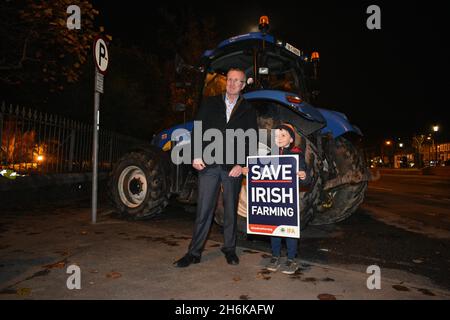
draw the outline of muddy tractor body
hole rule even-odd
[[[201,97],[216,95],[224,92],[226,84],[226,73],[229,68],[237,67],[245,71],[248,81],[242,95],[256,108],[259,128],[270,131],[282,122],[289,122],[296,127],[296,142],[304,151],[309,174],[312,178],[309,187],[301,189],[299,194],[302,229],[309,224],[328,224],[344,220],[354,212],[363,201],[368,182],[371,177],[361,150],[358,146],[362,138],[362,133],[343,113],[323,108],[317,108],[313,105],[318,92],[317,87],[319,57],[317,52],[307,54],[288,43],[263,31],[233,37],[222,42],[213,50],[209,50],[204,53],[198,66],[192,67],[202,74]],[[137,218],[145,218],[164,211],[170,196],[176,196],[179,202],[195,204],[197,197],[197,174],[190,164],[174,164],[170,153],[176,144],[190,144],[190,135],[194,126],[192,120],[155,134],[150,148],[135,149],[124,156],[116,165],[110,181],[110,190],[116,208],[125,215]],[[246,198],[246,188],[242,188],[238,207],[239,229],[245,232],[247,211]],[[223,219],[223,208],[220,192],[214,220],[221,225]],[[269,142],[260,142],[259,154],[266,155],[272,147]]]

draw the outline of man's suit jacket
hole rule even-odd
[[[224,94],[216,96],[206,97],[201,104],[194,121],[202,121],[202,135],[206,130],[214,128],[221,132],[223,140],[222,147],[223,155],[222,163],[219,159],[213,163],[205,163],[207,166],[220,164],[225,169],[230,170],[233,166],[237,164],[245,166],[245,161],[250,152],[249,140],[245,138],[245,150],[240,150],[239,152],[245,152],[244,160],[238,158],[238,145],[237,140],[234,141],[234,157],[232,157],[232,163],[227,163],[227,143],[230,148],[231,141],[226,139],[226,129],[241,129],[245,131],[249,129],[253,129],[257,132],[258,128],[256,111],[252,105],[240,96],[232,112],[228,124],[226,120],[226,107]],[[197,131],[192,134],[192,145],[195,150],[196,137]],[[206,146],[214,142],[202,142],[201,149],[203,153]],[[200,155],[192,153],[193,158],[198,158]],[[254,147],[257,151],[257,140]]]

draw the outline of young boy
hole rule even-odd
[[[295,129],[290,123],[283,123],[275,128],[275,142],[279,149],[279,155],[286,155],[297,154],[299,159],[299,170],[297,173],[298,179],[305,181],[307,177],[306,170],[305,156],[301,149],[295,145]],[[293,274],[298,270],[298,265],[295,260],[297,254],[298,242],[298,238],[290,238],[286,237],[287,255],[287,260],[281,269],[284,274]],[[265,269],[275,272],[280,268],[281,264],[280,258],[281,252],[282,237],[271,236],[272,257]],[[248,168],[243,168],[243,172],[246,176],[248,172]]]

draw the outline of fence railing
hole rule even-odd
[[[76,121],[59,116],[17,106],[7,105],[3,102],[0,108],[0,169],[11,169],[21,173],[69,173],[86,172],[92,170],[92,143],[93,129],[92,125]],[[99,145],[98,166],[99,170],[110,170],[115,161],[132,145],[146,143],[137,139],[100,128],[99,133]]]

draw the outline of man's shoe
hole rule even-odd
[[[175,266],[180,268],[187,267],[191,264],[196,264],[200,262],[200,257],[196,257],[188,253],[180,259],[175,262]]]
[[[225,257],[228,264],[233,265],[238,265],[239,263],[239,259],[237,255],[233,252],[229,252],[231,253],[225,253]]]

